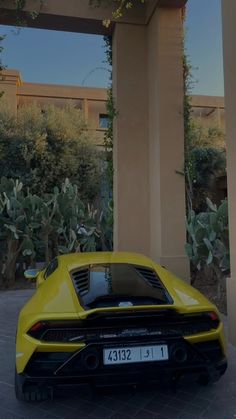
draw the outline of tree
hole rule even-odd
[[[212,192],[216,183],[217,176],[226,172],[225,136],[222,130],[214,126],[207,128],[202,125],[200,121],[195,121],[192,116],[191,99],[192,89],[195,83],[192,74],[192,67],[185,50],[183,41],[183,67],[184,89],[184,130],[185,152],[185,160],[184,169],[186,192],[186,199],[187,215],[193,210],[197,212],[206,210],[206,198],[208,197],[214,200],[214,195]],[[185,14],[183,16],[185,20]]]
[[[217,196],[215,196],[216,190],[216,181],[219,175],[225,173],[226,167],[226,154],[220,150],[216,148],[210,147],[195,147],[189,152],[188,156],[188,160],[186,163],[188,168],[189,182],[191,185],[191,200],[192,209],[196,210],[197,212],[206,210],[206,199],[207,197],[211,199],[216,200]]]
[[[95,139],[85,122],[82,112],[71,103],[62,108],[50,105],[42,109],[35,104],[22,106],[18,111],[17,119],[12,115],[10,110],[6,105],[3,99],[0,99],[0,162],[0,176],[10,177],[14,179],[18,178],[34,192],[41,193],[49,192],[52,187],[59,185],[68,177],[77,185],[81,198],[86,201],[92,202],[99,196],[102,173],[102,154],[95,145]]]
[[[188,127],[186,131],[185,144],[185,167],[187,192],[189,208],[197,211],[197,212],[206,210],[206,199],[208,196],[211,200],[215,201],[217,197],[216,192],[216,183],[218,176],[226,173],[226,161],[225,138],[223,131],[213,125],[210,127],[205,127],[198,121],[193,120],[190,112],[188,123]]]

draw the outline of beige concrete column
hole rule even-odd
[[[184,245],[186,241],[185,212],[185,184],[184,177],[177,173],[183,172],[184,162],[183,81],[182,45],[183,29],[181,9],[173,9],[157,8],[149,24],[148,33],[149,103],[149,154],[150,184],[150,221],[151,225],[150,238],[150,255],[156,260],[185,279],[189,279],[189,264],[184,251]]]
[[[16,114],[17,112],[18,97],[17,96],[18,88],[21,84],[21,79],[19,71],[15,70],[4,70],[0,72],[0,92],[3,92],[3,97],[9,105],[12,111]]]
[[[149,209],[150,205],[148,163],[148,99],[147,76],[147,57],[146,30],[145,26],[123,24],[116,24],[113,40],[113,91],[116,109],[118,113],[114,123],[114,248],[118,250],[139,252],[149,255],[150,251],[150,224]]]
[[[236,109],[236,77],[235,79],[236,69],[235,42],[236,42],[235,26],[236,6],[235,0],[222,0],[223,35],[224,63],[225,94],[226,116],[226,138],[227,160],[227,171],[228,191],[229,213],[230,252],[231,262],[231,278],[227,280],[227,295],[228,317],[229,339],[236,346],[236,260],[236,190],[235,186],[236,172],[236,121],[235,117]]]
[[[123,24],[116,25],[113,41],[113,65],[115,102],[118,115],[114,124],[114,195],[115,213],[114,244],[116,250],[138,251],[144,253],[185,279],[189,279],[189,265],[184,252],[184,245],[186,240],[185,217],[184,177],[175,172],[183,170],[184,158],[183,108],[182,36],[181,10],[157,9],[148,27]]]

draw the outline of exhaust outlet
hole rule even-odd
[[[99,365],[99,358],[97,353],[93,352],[89,352],[84,356],[83,361],[84,367],[89,370],[95,370]]]
[[[175,362],[180,364],[185,362],[187,360],[188,354],[186,348],[184,346],[178,345],[179,346],[175,346],[172,350],[172,355],[173,359]]]

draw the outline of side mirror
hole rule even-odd
[[[24,274],[24,275],[26,279],[35,280],[37,277],[40,271],[39,269],[29,269],[25,271]]]

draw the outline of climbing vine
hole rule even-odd
[[[185,33],[183,39],[183,53],[183,70],[184,92],[184,143],[185,159],[184,168],[186,191],[186,205],[188,213],[192,208],[192,200],[193,196],[192,183],[192,164],[190,156],[190,146],[192,129],[191,108],[191,101],[190,96],[194,83],[192,73],[192,66],[186,51],[185,44]],[[186,6],[182,10],[182,14],[183,26],[186,19]]]
[[[117,114],[115,109],[113,96],[112,85],[112,73],[111,71],[110,80],[110,85],[108,89],[106,107],[108,118],[108,123],[107,130],[104,137],[104,144],[106,156],[107,168],[107,173],[108,185],[111,192],[113,188],[113,122],[116,115]],[[105,49],[106,54],[106,58],[109,65],[112,66],[112,36],[105,36],[104,39],[106,50]]]
[[[27,23],[26,18],[28,17],[31,19],[36,19],[38,16],[45,1],[46,0],[38,0],[38,4],[37,8],[33,10],[26,13],[26,17],[23,17],[22,12],[23,12],[27,2],[27,0],[16,0],[14,1],[15,7],[14,11],[15,17],[15,25],[21,27],[26,25]],[[5,0],[0,0],[0,6],[4,7]]]
[[[95,7],[101,7],[101,6],[105,7],[110,5],[114,5],[115,7],[114,11],[112,13],[111,18],[115,19],[115,20],[119,19],[124,15],[127,10],[131,9],[138,4],[143,4],[147,1],[145,0],[90,0],[90,5],[94,6]],[[103,22],[104,26],[108,27],[110,24],[111,20],[106,18]]]
[[[0,35],[0,56],[3,50],[3,46],[2,43],[5,37],[5,36]],[[2,62],[1,57],[0,58],[0,71],[4,69],[4,66]]]
[[[191,180],[193,176],[192,170],[193,170],[192,166],[192,162],[190,156],[190,147],[192,127],[191,114],[191,109],[190,94],[192,86],[192,68],[185,50],[184,48],[183,53],[183,66],[184,88],[184,138],[185,160],[185,164],[184,166],[186,191],[186,195],[187,203],[186,201],[188,211],[192,209],[192,196],[193,198],[192,182]]]

